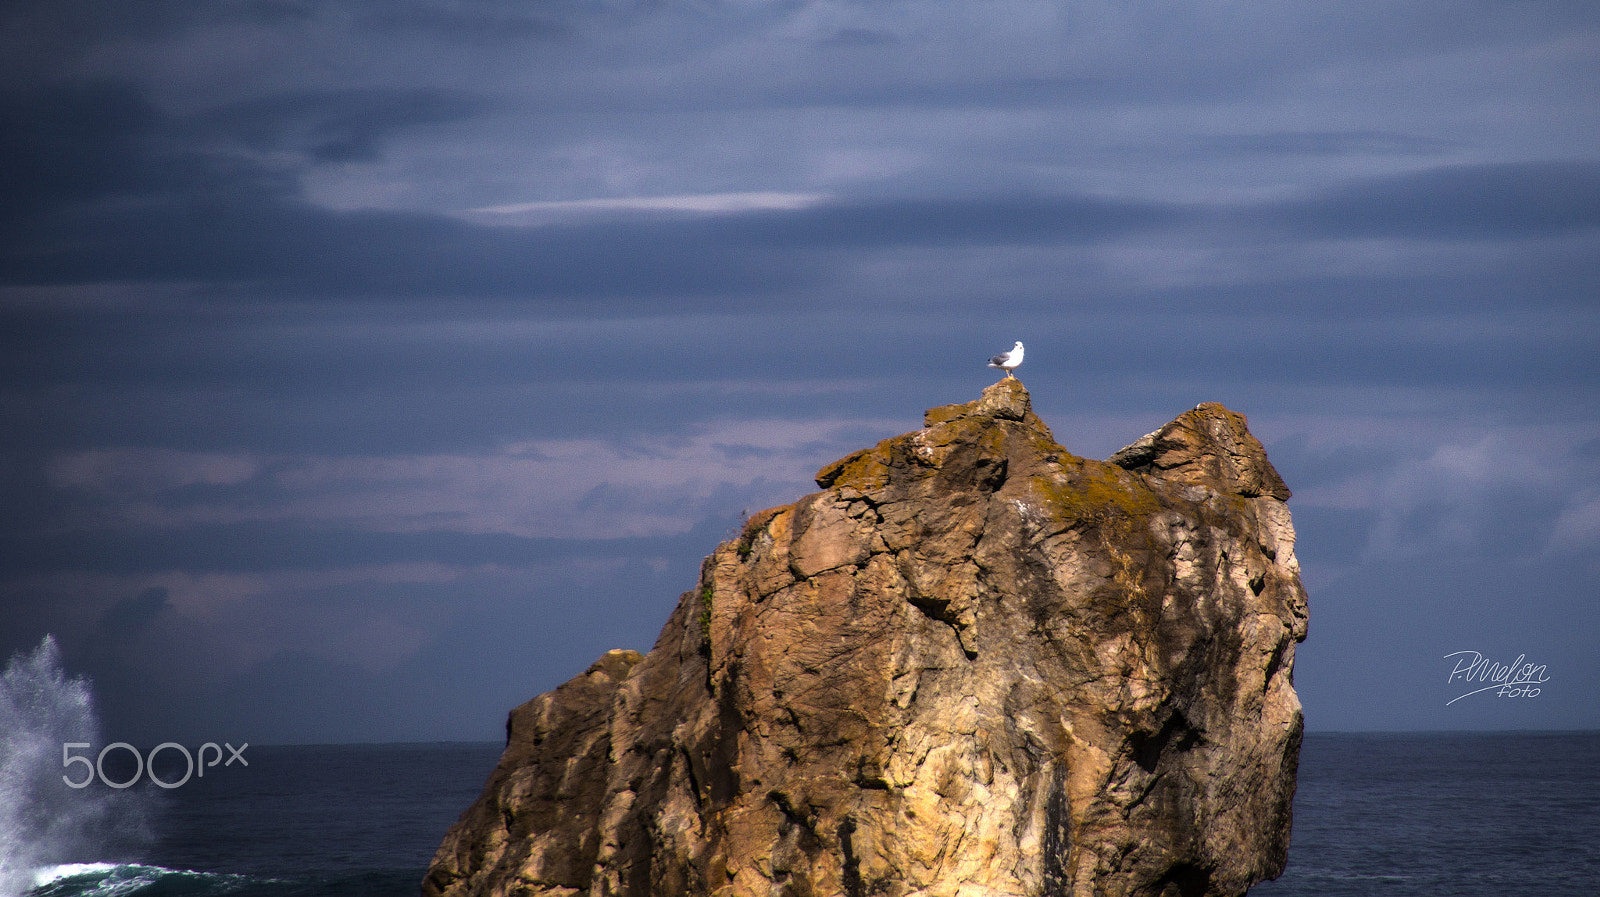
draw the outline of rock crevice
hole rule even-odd
[[[1205,403],[1103,462],[1075,457],[1056,443],[1018,380],[1001,380],[974,402],[928,410],[924,427],[845,457],[818,472],[819,493],[759,514],[704,561],[696,590],[685,593],[649,655],[612,651],[575,679],[511,712],[506,752],[481,796],[445,838],[423,884],[428,897],[464,895],[1153,895],[1235,895],[1284,868],[1302,720],[1291,671],[1307,620],[1284,484],[1239,414]]]

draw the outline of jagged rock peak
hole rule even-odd
[[[1217,403],[1202,403],[1161,428],[1145,436],[1114,454],[1109,461],[1130,470],[1208,486],[1244,496],[1270,496],[1286,502],[1291,496],[1290,491],[1270,462],[1262,445],[1248,430],[1246,418]]]
[[[1301,728],[1301,709],[1291,684],[1295,647],[1307,629],[1285,488],[1239,414],[1204,404],[1102,463],[1072,455],[1055,442],[1016,379],[992,384],[977,401],[928,410],[924,427],[834,461],[816,476],[822,491],[760,514],[704,561],[698,586],[683,595],[650,654],[612,651],[577,678],[511,712],[507,749],[483,794],[445,838],[424,883],[425,895],[830,895],[1063,897],[1067,895],[1236,895],[1284,868]]]
[[[1042,421],[1032,415],[1030,395],[1019,379],[1009,378],[999,381],[984,390],[979,400],[967,403],[942,406],[925,411],[924,427],[969,417],[985,417],[1017,421],[1030,420],[1038,426],[1043,427]]]

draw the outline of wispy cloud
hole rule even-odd
[[[538,223],[575,215],[631,212],[712,215],[759,211],[789,211],[809,208],[827,201],[831,197],[824,193],[768,192],[734,192],[661,196],[613,197],[572,200],[528,202],[468,209],[459,214],[482,223],[513,224]]]
[[[98,449],[59,456],[47,465],[53,484],[76,495],[79,509],[61,523],[66,530],[126,527],[146,533],[293,521],[306,526],[370,532],[499,535],[528,539],[614,539],[685,534],[706,517],[792,501],[811,489],[810,478],[820,463],[853,449],[852,435],[882,424],[874,421],[737,420],[703,427],[693,436],[657,440],[543,439],[520,441],[492,454],[264,457],[254,454],[195,453],[158,449]]]

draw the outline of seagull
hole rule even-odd
[[[1015,379],[1011,372],[1023,363],[1024,355],[1024,347],[1022,341],[1017,341],[1011,350],[990,359],[988,366],[1006,371],[1006,379]]]

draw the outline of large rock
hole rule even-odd
[[[424,882],[424,895],[1232,895],[1284,869],[1302,721],[1291,681],[1295,647],[1307,628],[1285,487],[1239,414],[1204,404],[1103,463],[1073,456],[1055,443],[1018,380],[1001,380],[975,402],[929,410],[924,427],[828,465],[817,476],[823,491],[758,515],[703,563],[698,588],[684,594],[651,653],[611,652],[574,680],[512,711],[505,754],[482,795],[447,835]]]

